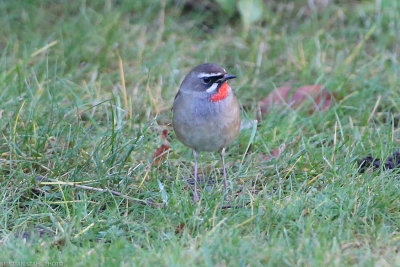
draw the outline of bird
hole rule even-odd
[[[236,77],[236,75],[229,74],[224,68],[214,63],[204,63],[195,67],[185,76],[175,97],[172,109],[173,113],[172,123],[177,139],[186,146],[193,150],[194,162],[194,178],[193,199],[196,203],[199,199],[197,191],[198,165],[198,152],[203,151],[211,152],[218,151],[221,158],[223,169],[224,187],[226,192],[228,186],[225,162],[225,153],[226,147],[234,141],[240,132],[241,118],[241,108],[237,98],[227,81]]]

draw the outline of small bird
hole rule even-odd
[[[225,157],[225,148],[232,143],[239,134],[241,122],[241,109],[238,101],[233,91],[227,81],[236,77],[235,75],[228,74],[225,69],[214,63],[205,63],[197,66],[189,72],[184,79],[174,100],[173,109],[173,127],[177,137],[183,144],[193,149],[193,153],[195,162],[194,169],[194,188],[193,197],[196,203],[199,199],[197,192],[197,173],[198,151],[219,151],[222,160],[225,191],[227,188],[227,182],[224,155]]]

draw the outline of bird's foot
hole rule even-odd
[[[199,197],[197,191],[194,190],[193,193],[193,200],[194,202],[198,202],[199,201]]]
[[[225,198],[229,204],[232,200],[232,197],[230,193],[228,192],[230,191],[225,191]]]

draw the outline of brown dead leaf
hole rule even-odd
[[[291,96],[291,101],[294,108],[299,107],[302,103],[308,99],[312,99],[313,101],[309,111],[310,115],[315,111],[323,111],[327,110],[330,106],[331,100],[331,96],[329,92],[323,88],[321,84],[317,84],[315,85],[305,85],[300,87],[295,90]]]
[[[167,154],[166,152],[170,149],[170,145],[167,139],[168,130],[166,129],[164,129],[161,134],[161,138],[162,138],[164,142],[155,152],[153,156],[154,161],[153,164],[156,165],[160,164],[165,158]]]
[[[310,108],[309,113],[311,114],[315,111],[323,111],[327,110],[330,106],[332,98],[331,94],[326,90],[325,90],[321,84],[316,84],[314,85],[306,85],[299,87],[293,91],[293,92],[289,97],[289,94],[291,87],[287,86],[280,87],[274,90],[265,98],[259,102],[261,113],[267,113],[272,106],[280,106],[286,103],[290,104],[293,108],[297,108],[301,106],[307,99],[312,100],[312,104]]]
[[[328,91],[324,90],[315,98],[315,104],[320,110],[324,111],[328,109],[330,109],[329,108],[331,104],[332,96]],[[333,94],[334,97],[337,95]]]
[[[164,140],[166,140],[168,132],[168,130],[166,129],[164,129],[161,134],[161,138]]]
[[[291,86],[289,85],[277,88],[270,92],[268,96],[259,102],[259,104],[261,108],[261,112],[263,113],[267,113],[269,108],[272,106],[279,106],[283,104],[283,103],[287,101],[289,92],[290,92]]]
[[[263,158],[267,161],[269,161],[274,158],[278,158],[283,151],[285,150],[286,146],[286,144],[284,143],[279,146],[269,151],[269,154],[263,153],[262,152]]]
[[[274,148],[267,153],[262,153],[264,160],[269,161],[274,158],[278,158],[287,147],[296,143],[301,137],[301,135],[297,135],[292,141],[286,143],[282,143],[282,144]],[[305,132],[304,128],[302,131],[302,134],[306,133]]]
[[[323,86],[320,84],[315,84],[317,85],[305,85],[300,87],[295,90],[291,96],[291,99],[294,107],[296,108],[302,104],[306,99],[311,97],[313,100],[317,96]]]
[[[176,227],[175,234],[179,234],[184,228],[185,227],[185,223],[182,222]]]

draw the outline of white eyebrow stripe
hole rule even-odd
[[[204,78],[211,77],[220,76],[223,74],[219,72],[217,73],[200,73],[198,76],[198,78]]]
[[[215,91],[217,88],[219,84],[217,83],[213,83],[212,86],[209,87],[206,91],[207,93],[211,93]]]

